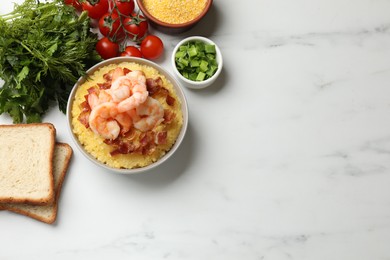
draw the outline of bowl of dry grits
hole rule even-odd
[[[137,0],[138,7],[151,24],[153,26],[167,33],[181,33],[191,28],[201,20],[207,13],[212,5],[213,0],[158,0],[160,1],[152,0]]]
[[[97,165],[112,171],[125,174],[140,173],[156,167],[172,156],[181,143],[186,132],[188,121],[188,112],[187,101],[179,83],[165,69],[153,62],[145,59],[130,57],[119,57],[102,61],[88,70],[85,76],[79,79],[70,93],[67,108],[68,125],[72,139],[83,155]]]

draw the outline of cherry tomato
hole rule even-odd
[[[148,30],[148,24],[145,18],[142,16],[138,14],[134,13],[132,13],[132,15],[125,18],[123,21],[124,28],[127,35],[131,37],[134,41],[141,39],[144,36]]]
[[[90,18],[95,19],[100,19],[104,14],[108,12],[109,6],[108,0],[87,0],[83,2],[82,1],[82,6],[83,10],[88,11],[88,14]]]
[[[110,38],[119,39],[123,38],[124,36],[123,28],[120,25],[120,18],[117,13],[105,13],[99,20],[99,25],[98,25],[100,33],[103,35]]]
[[[119,11],[120,14],[123,15],[127,16],[131,15],[135,7],[135,5],[134,0],[114,0],[114,10]]]
[[[148,35],[142,40],[140,49],[143,56],[148,59],[156,59],[160,57],[163,52],[164,48],[162,40],[158,37],[154,35]]]
[[[140,50],[136,47],[134,46],[127,46],[123,52],[122,52],[120,56],[124,56],[137,57],[142,58],[142,54]]]
[[[77,0],[64,0],[64,3],[67,5],[73,6],[76,10],[81,11],[82,9],[82,4]]]
[[[96,45],[96,49],[100,56],[104,59],[108,59],[117,56],[119,52],[119,46],[117,43],[113,42],[106,37],[103,37],[98,41]]]

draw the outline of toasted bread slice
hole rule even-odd
[[[58,201],[60,196],[62,185],[63,184],[72,155],[72,148],[68,144],[62,143],[56,143],[53,161],[53,169],[55,192],[55,198],[52,204],[48,205],[34,205],[14,203],[6,203],[0,204],[0,208],[8,210],[25,215],[46,223],[50,224],[55,222],[57,216],[58,208]]]
[[[0,165],[0,203],[24,203],[37,204],[41,205],[51,203],[54,198],[54,193],[53,168],[52,162],[54,151],[56,130],[52,124],[48,123],[38,123],[36,124],[28,124],[0,125],[0,157],[2,161]]]

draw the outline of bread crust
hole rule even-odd
[[[69,144],[57,142],[55,146],[60,146],[66,150],[65,158],[63,162],[62,168],[58,178],[57,184],[54,188],[55,195],[53,202],[47,205],[34,205],[24,204],[27,206],[25,207],[21,204],[12,203],[0,204],[0,209],[8,210],[16,213],[24,215],[45,223],[49,224],[53,224],[56,220],[58,212],[58,203],[65,178],[67,174],[71,159],[73,154],[73,151]],[[45,209],[52,213],[48,216],[41,214],[35,213],[32,209]]]
[[[48,176],[50,185],[48,196],[37,199],[31,198],[25,197],[27,198],[15,198],[11,196],[7,197],[6,196],[0,197],[0,203],[23,203],[35,205],[46,205],[51,204],[54,200],[54,190],[53,167],[53,160],[56,134],[56,130],[53,124],[49,123],[32,123],[28,124],[20,124],[4,125],[0,125],[0,131],[5,128],[24,128],[41,127],[45,127],[49,130],[50,136],[49,135],[50,143],[50,151],[47,157],[49,168]],[[1,182],[0,185],[1,188]]]

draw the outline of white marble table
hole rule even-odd
[[[188,32],[174,36],[156,32],[165,41],[166,53],[157,63],[171,71],[169,57],[175,44],[184,37],[191,35],[204,35],[216,41],[223,52],[225,64],[222,76],[212,87],[199,91],[185,89],[189,104],[190,118],[188,133],[177,154],[158,169],[142,175],[124,176],[104,171],[94,166],[75,149],[72,163],[62,191],[57,222],[52,226],[9,212],[0,212],[0,260],[29,259],[142,259],[283,260],[359,260],[390,259],[390,0],[340,0],[304,1],[267,0],[253,1],[215,0],[211,11],[200,24]],[[56,125],[59,140],[73,144],[67,129],[65,116],[55,108],[43,119]],[[1,14],[12,10],[12,2],[5,1],[0,5]],[[10,123],[10,118],[2,115],[0,123]]]

